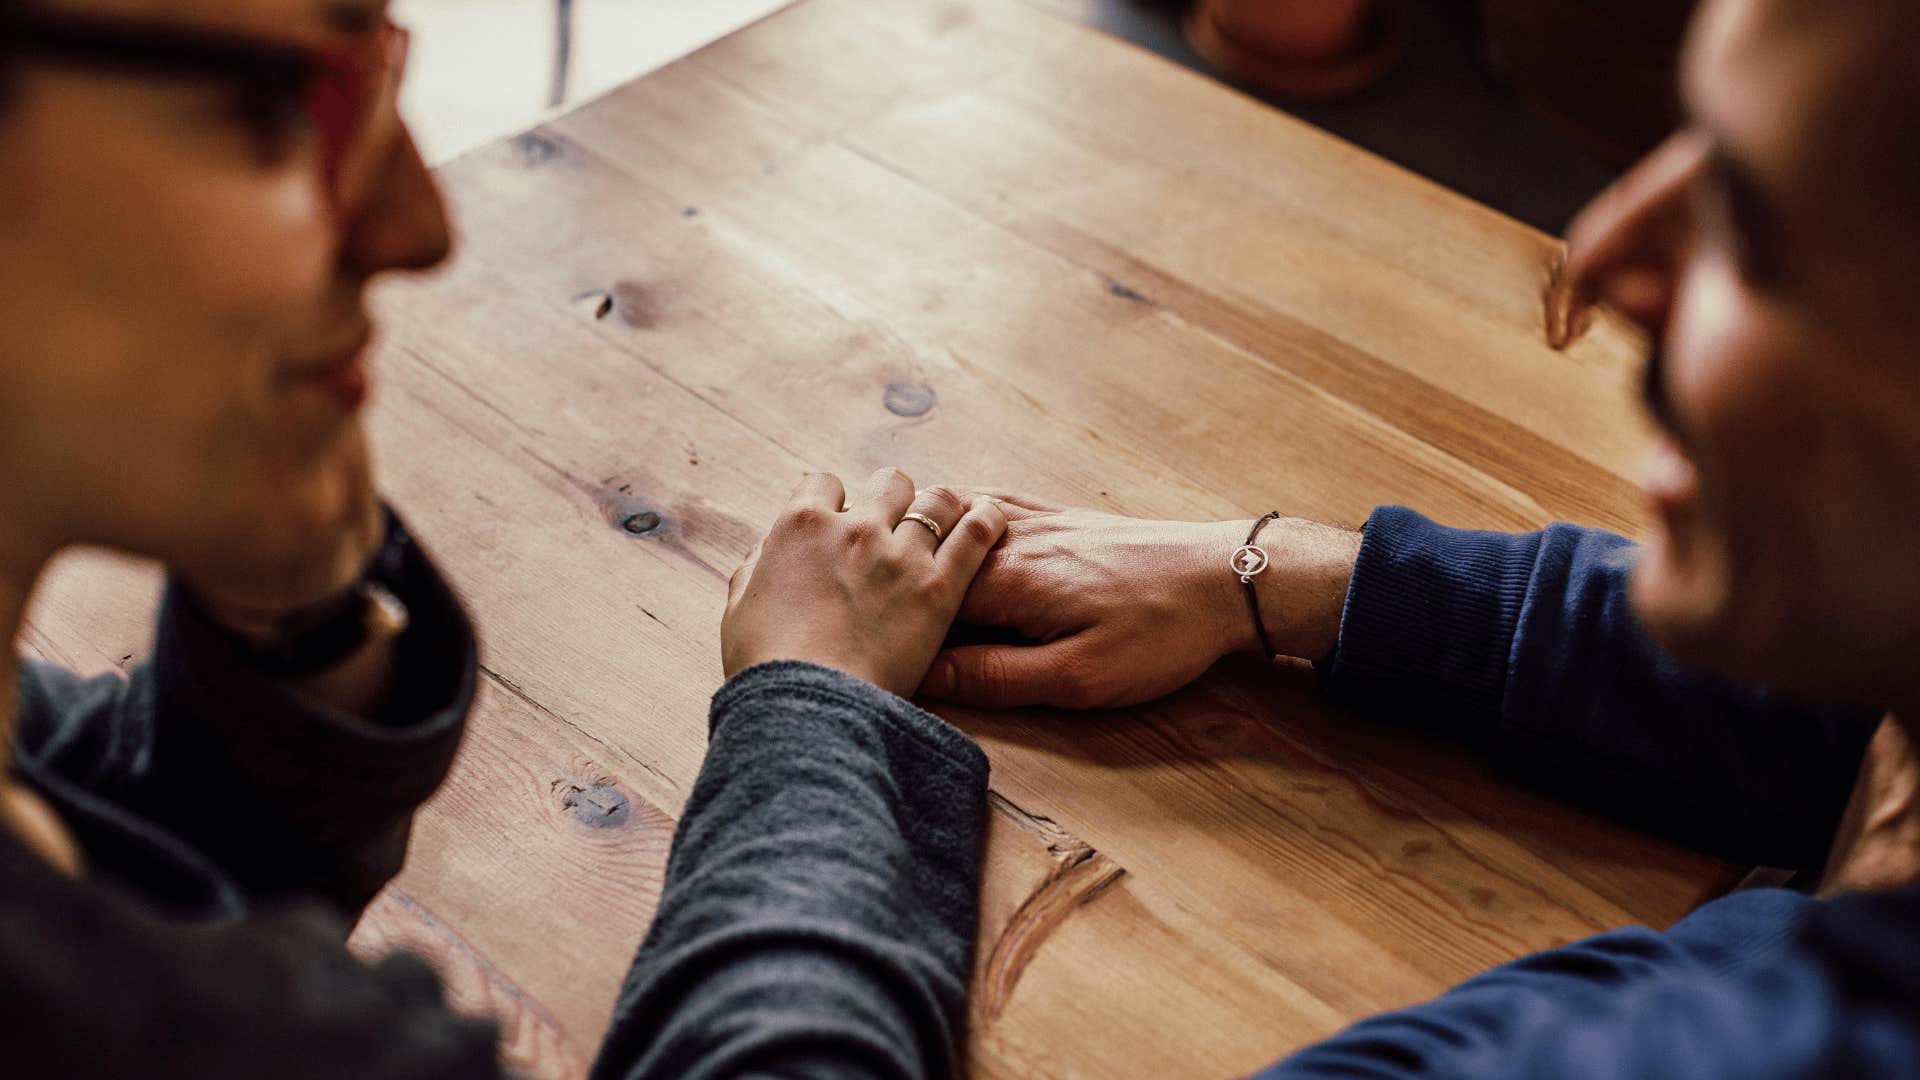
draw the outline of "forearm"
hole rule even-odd
[[[964,735],[902,700],[837,671],[798,662],[776,662],[743,671],[716,695],[710,750],[676,837],[660,908],[625,984],[595,1078],[772,1076],[928,1077],[958,1075],[973,934],[987,766],[983,755]]]
[[[1636,826],[1731,859],[1785,866],[1817,866],[1825,854],[1875,718],[1874,712],[1800,703],[1685,673],[1644,634],[1626,596],[1635,548],[1615,535],[1563,525],[1520,536],[1443,528],[1405,509],[1376,510],[1356,564],[1337,647],[1326,673],[1333,699],[1357,711],[1450,734],[1482,748],[1509,776]]]

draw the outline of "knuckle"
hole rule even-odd
[[[985,513],[972,513],[963,518],[955,530],[969,541],[983,545],[995,540],[1000,531],[998,523]]]
[[[920,579],[913,587],[913,598],[921,605],[932,608],[948,607],[953,601],[952,587],[947,580],[939,576],[928,576]]]
[[[1067,707],[1077,709],[1097,709],[1107,703],[1108,693],[1098,678],[1097,671],[1080,656],[1071,656],[1063,661],[1055,676],[1055,681],[1059,698]]]
[[[920,497],[929,508],[947,512],[950,516],[957,517],[964,509],[966,505],[965,500],[953,487],[945,485],[936,485],[920,491]]]
[[[1005,658],[997,652],[988,652],[979,656],[974,666],[973,677],[976,691],[985,699],[994,700],[1006,697],[1010,690],[1011,678]]]
[[[877,469],[873,475],[874,482],[878,485],[892,486],[904,482],[910,485],[912,481],[901,467],[888,465]]]
[[[807,506],[791,509],[782,517],[782,527],[788,531],[806,533],[817,532],[827,525],[827,513],[816,507]]]
[[[864,550],[877,546],[883,537],[879,527],[867,520],[858,520],[848,524],[844,531],[843,540],[848,547],[855,550]]]

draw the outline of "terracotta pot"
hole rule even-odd
[[[1407,38],[1406,4],[1396,0],[1198,0],[1182,26],[1189,44],[1216,69],[1278,97],[1302,99],[1324,99],[1348,95],[1371,85],[1391,71],[1405,54]]]
[[[1375,0],[1215,0],[1210,5],[1211,17],[1220,30],[1245,46],[1277,58],[1319,59],[1341,55],[1353,50]]]

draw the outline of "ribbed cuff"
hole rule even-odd
[[[715,693],[710,713],[710,733],[717,730],[731,715],[755,712],[741,707],[751,702],[775,696],[816,704],[847,708],[864,717],[883,715],[890,724],[924,743],[977,778],[984,779],[989,767],[985,754],[973,740],[943,720],[908,701],[869,682],[834,668],[806,661],[778,660],[761,663],[735,674]],[[778,709],[767,715],[780,716]]]
[[[1471,739],[1485,734],[1498,715],[1510,665],[1513,639],[1539,550],[1540,533],[1512,534],[1445,528],[1402,506],[1378,507],[1369,518],[1346,599],[1338,642],[1325,676],[1329,694],[1343,706],[1413,726],[1442,730]]]

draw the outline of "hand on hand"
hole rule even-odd
[[[1075,708],[1120,707],[1162,696],[1192,681],[1227,653],[1261,651],[1244,587],[1228,560],[1247,537],[1252,519],[1201,523],[1136,519],[1088,510],[1068,510],[1004,492],[967,492],[998,497],[1010,520],[1004,540],[988,556],[958,612],[961,623],[1011,628],[1032,644],[959,645],[941,653],[920,691],[924,696],[984,707],[1047,705]],[[1319,660],[1331,653],[1360,535],[1355,532],[1294,519],[1269,522],[1258,538],[1273,560],[1257,581],[1272,645],[1280,654]]]
[[[981,562],[1006,529],[1006,516],[992,499],[966,497],[939,487],[916,493],[913,482],[898,469],[883,469],[872,475],[862,496],[848,507],[840,480],[829,474],[808,474],[769,533],[733,576],[721,632],[723,669],[728,676],[758,663],[781,659],[806,660],[839,669],[902,696],[913,694],[938,650]],[[923,514],[941,526],[943,540],[917,521],[902,519],[909,511]]]
[[[1020,496],[999,494],[1009,519],[1006,537],[987,558],[959,610],[961,622],[1012,628],[1033,645],[963,645],[942,652],[921,691],[925,696],[991,708],[1041,704],[1079,708],[1119,706],[1158,697],[1192,681],[1228,651],[1253,647],[1253,626],[1241,583],[1228,567],[1229,556],[1245,538],[1248,522],[1199,523],[1139,520],[1088,510],[1065,510]]]

